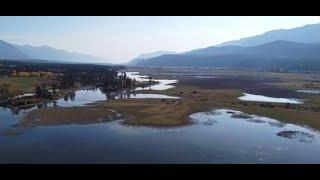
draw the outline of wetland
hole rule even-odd
[[[77,90],[52,102],[48,102],[25,109],[18,110],[2,107],[0,111],[0,142],[3,146],[0,150],[0,163],[7,163],[319,163],[320,159],[312,155],[320,150],[320,143],[319,134],[320,126],[319,119],[320,115],[319,106],[320,98],[318,94],[296,92],[300,89],[304,89],[310,76],[305,74],[265,73],[257,73],[249,76],[246,72],[228,70],[180,69],[174,71],[182,74],[170,74],[171,69],[131,68],[123,70],[129,73],[129,77],[141,81],[147,81],[146,77],[151,76],[153,80],[161,82],[145,87],[106,93],[97,88]],[[244,93],[253,94],[270,98],[303,99],[303,103],[260,101],[243,101],[239,99]],[[273,89],[271,94],[265,93],[268,89]]]

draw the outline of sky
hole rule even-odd
[[[36,46],[46,45],[72,52],[74,51],[101,57],[106,59],[106,63],[121,63],[126,62],[143,53],[148,53],[161,50],[181,52],[216,45],[226,41],[239,39],[245,37],[261,34],[267,31],[277,29],[287,29],[302,26],[306,24],[311,24],[320,23],[320,16],[232,16],[126,16],[26,16],[0,16],[0,39],[11,43],[20,44],[28,44]]]

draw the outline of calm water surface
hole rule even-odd
[[[19,135],[5,136],[0,136],[0,163],[7,163],[320,163],[320,158],[317,154],[320,150],[320,144],[319,133],[310,129],[290,124],[284,124],[272,119],[244,114],[238,111],[220,109],[207,112],[196,113],[191,115],[192,125],[174,128],[157,128],[125,126],[120,124],[121,120],[98,124],[84,125],[40,126]],[[13,118],[9,111],[1,110],[1,126],[8,126],[17,120]]]
[[[61,107],[81,106],[94,102],[98,101],[102,101],[110,99],[132,99],[157,98],[174,99],[178,99],[179,97],[170,96],[166,95],[158,94],[144,94],[132,92],[125,92],[127,91],[117,93],[113,92],[111,93],[105,94],[98,89],[94,89],[90,90],[80,90],[75,92],[68,95],[64,98],[57,100],[55,105]],[[50,103],[51,106],[54,103]]]

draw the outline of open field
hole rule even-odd
[[[0,79],[0,83],[3,82],[7,82],[12,83],[17,86],[19,90],[25,93],[30,93],[35,91],[35,86],[37,79],[38,78],[24,77],[3,77],[1,78]]]

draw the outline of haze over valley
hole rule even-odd
[[[320,163],[320,78],[320,17],[315,16],[303,17],[288,17],[282,16],[262,17],[99,17],[0,17],[0,164],[174,164],[247,164]]]

